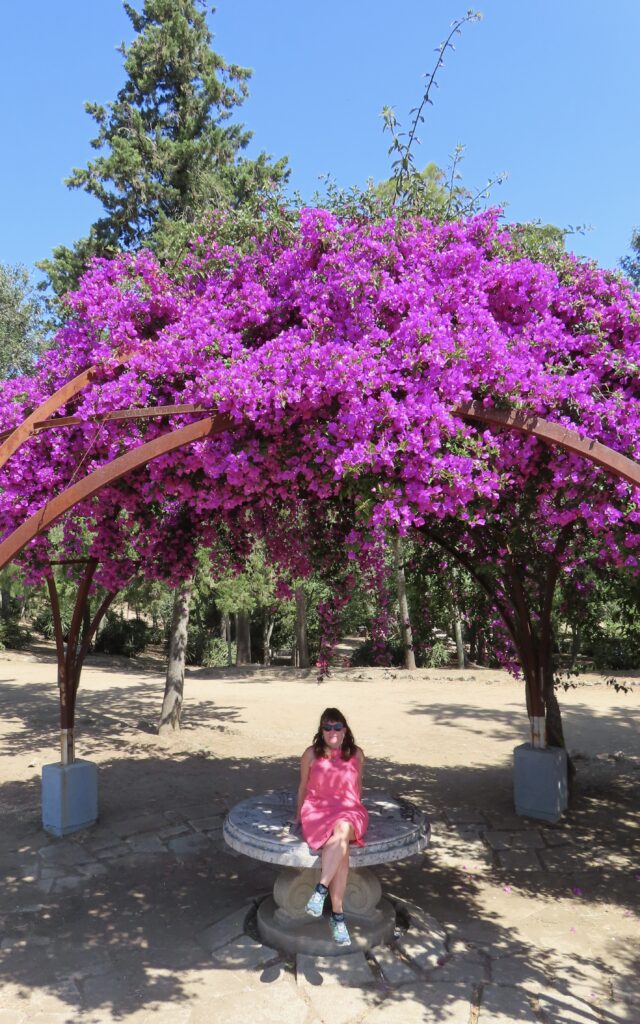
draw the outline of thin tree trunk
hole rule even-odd
[[[224,618],[225,634],[227,645],[227,666],[231,668],[233,664],[232,649],[231,622],[229,613],[225,613]]]
[[[0,592],[1,596],[1,616],[6,622],[10,616],[10,607],[11,597],[10,592],[6,587],[2,587]]]
[[[464,669],[466,666],[466,661],[462,631],[462,622],[458,608],[454,608],[454,634],[456,647],[458,666],[459,669]]]
[[[236,613],[236,666],[239,666],[251,664],[251,651],[250,620],[249,613],[245,611],[240,611]]]
[[[271,651],[270,647],[271,637],[273,632],[275,620],[273,616],[266,611],[265,610],[263,622],[263,664],[266,668],[271,665]]]
[[[406,583],[403,556],[400,538],[396,535],[393,540],[393,548],[395,561],[399,614],[400,631],[404,657],[404,667],[409,670],[414,670],[416,666],[412,632],[406,590]]]
[[[306,597],[302,586],[298,586],[295,591],[296,611],[296,638],[297,660],[297,667],[304,668],[310,668],[310,659],[307,632],[306,605]]]
[[[180,725],[183,701],[184,681],[190,603],[193,581],[189,580],[183,583],[176,591],[174,600],[164,697],[158,729],[160,735],[180,729]]]

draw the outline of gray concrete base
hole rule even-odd
[[[331,937],[328,915],[316,919],[309,917],[284,919],[282,909],[278,907],[273,897],[267,897],[257,908],[257,925],[260,938],[265,944],[290,953],[301,953],[319,956],[341,956],[364,952],[375,946],[391,941],[396,923],[395,909],[389,901],[383,898],[373,913],[363,918],[346,913],[346,919],[352,941],[351,947],[338,946]]]
[[[57,836],[63,836],[94,824],[98,816],[98,791],[97,768],[95,763],[78,759],[73,764],[65,765],[55,763],[44,765],[42,769],[42,821],[44,830]]]
[[[516,814],[553,823],[557,822],[568,805],[567,758],[565,750],[557,747],[535,748],[527,743],[514,748],[514,798]]]

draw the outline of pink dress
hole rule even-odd
[[[309,847],[315,850],[321,848],[330,836],[337,821],[342,820],[347,821],[354,827],[356,845],[364,846],[363,838],[368,826],[368,812],[360,800],[358,783],[359,761],[355,755],[345,761],[339,752],[336,756],[314,758],[310,768],[306,791],[300,814],[303,836]]]

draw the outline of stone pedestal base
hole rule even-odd
[[[535,748],[527,743],[514,748],[514,798],[516,814],[553,823],[557,822],[568,805],[567,761],[566,750],[557,747]]]
[[[42,766],[42,813],[43,829],[57,836],[63,836],[96,823],[98,815],[98,796],[97,765],[92,762],[80,760],[68,765],[54,763]]]
[[[328,914],[316,919],[306,916],[285,920],[273,897],[267,897],[257,908],[257,925],[260,938],[267,945],[291,953],[303,953],[318,956],[340,956],[365,952],[375,946],[389,942],[393,936],[396,921],[395,910],[389,901],[383,898],[373,913],[365,917],[354,916],[345,910],[345,916],[352,942],[350,946],[338,946],[331,937]]]
[[[315,919],[306,914],[306,904],[320,877],[319,869],[286,869],[281,872],[275,882],[272,898],[265,899],[259,906],[257,917],[258,930],[264,943],[291,953],[306,953],[322,956],[330,956],[369,950],[373,946],[391,939],[395,925],[395,910],[388,901],[381,899],[382,892],[379,880],[371,870],[365,868],[356,870],[352,868],[349,873],[344,899],[344,909],[352,939],[351,947],[338,947],[330,935],[328,916],[330,901],[328,897],[323,918]]]

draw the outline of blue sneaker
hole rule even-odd
[[[326,897],[326,893],[323,894],[316,889],[315,888],[306,905],[306,913],[313,917],[319,918],[322,915]]]
[[[351,945],[351,939],[344,919],[337,920],[332,913],[330,920],[330,926],[333,938],[338,945],[345,946]]]

